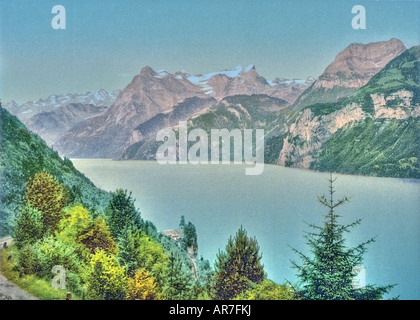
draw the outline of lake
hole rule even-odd
[[[301,262],[291,247],[308,253],[304,237],[304,231],[311,231],[305,222],[321,225],[328,210],[317,201],[317,196],[328,193],[328,174],[271,165],[266,165],[263,174],[256,176],[245,176],[246,164],[190,165],[161,165],[153,161],[122,161],[73,159],[73,164],[100,188],[111,192],[121,188],[132,191],[143,218],[152,221],[160,231],[178,227],[181,215],[197,227],[199,254],[213,264],[219,249],[224,249],[230,235],[234,235],[242,224],[250,236],[256,237],[263,255],[263,262],[269,278],[279,283],[284,283],[286,279],[295,284],[295,270],[291,268],[291,259]],[[420,267],[420,184],[416,181],[388,178],[379,178],[343,175],[334,175],[337,179],[335,185],[336,199],[346,196],[351,197],[349,202],[338,208],[337,213],[343,217],[338,222],[346,224],[363,217],[362,223],[345,236],[350,247],[377,236],[376,242],[368,246],[363,265],[366,270],[366,284],[398,284],[387,298],[399,295],[401,299],[420,299],[420,278],[418,274]]]

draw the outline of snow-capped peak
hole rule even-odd
[[[250,65],[244,69],[244,72],[249,72],[250,70],[255,69],[255,66],[251,64],[252,65]]]

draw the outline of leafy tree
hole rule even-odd
[[[86,267],[83,275],[85,282],[85,289],[88,298],[96,300],[121,300],[125,298],[127,291],[127,279],[124,270],[120,265],[115,256],[109,254],[103,250],[98,250],[95,255],[91,255],[91,259]]]
[[[109,226],[110,227],[112,236],[116,239],[120,237],[123,230],[127,228],[136,228],[140,229],[142,226],[142,220],[139,212],[134,205],[135,199],[132,198],[132,193],[127,194],[127,190],[118,189],[113,195],[107,209],[107,218]]]
[[[290,287],[286,285],[281,285],[267,279],[258,284],[252,283],[250,289],[238,295],[234,300],[293,300],[293,293]]]
[[[40,258],[37,254],[34,249],[34,244],[27,243],[22,247],[20,248],[15,257],[17,261],[18,270],[24,274],[38,274],[42,270]]]
[[[37,273],[40,277],[45,277],[51,280],[51,272],[53,267],[57,265],[63,266],[66,270],[71,271],[78,273],[80,269],[80,261],[77,255],[76,251],[74,247],[68,245],[55,237],[49,236],[39,241],[33,246],[33,250],[37,256],[40,263],[40,267]]]
[[[58,231],[57,237],[61,239],[65,242],[71,245],[75,243],[77,238],[81,235],[82,232],[88,228],[92,221],[90,217],[87,209],[80,205],[75,205],[70,207],[69,207],[64,210],[64,218],[60,221]]]
[[[239,294],[249,289],[252,283],[260,283],[264,278],[264,270],[261,261],[262,256],[259,252],[260,248],[255,238],[249,238],[245,229],[241,226],[234,238],[230,237],[226,248],[226,252],[219,251],[215,265],[214,294],[214,299],[229,300],[234,298]]]
[[[159,288],[162,287],[163,281],[163,274],[168,262],[168,257],[165,253],[161,245],[154,240],[147,236],[139,230],[127,229],[123,231],[118,243],[119,247],[118,258],[121,264],[125,269],[127,274],[132,278],[138,269],[142,269],[149,272],[154,278]]]
[[[43,171],[43,172],[36,174],[33,179],[29,180],[26,185],[26,192],[25,196],[27,201],[30,206],[42,212],[44,228],[44,232],[53,232],[57,229],[59,221],[62,217],[62,209],[69,203],[69,196],[67,188],[59,183],[56,179],[51,176],[47,172]]]
[[[78,273],[80,269],[80,262],[74,248],[51,236],[47,236],[31,244],[27,243],[17,251],[12,253],[17,259],[17,267],[26,274],[33,274],[41,277],[45,277],[49,280],[51,280],[51,275],[52,268],[56,265],[60,265],[66,268],[66,270]]]
[[[318,201],[328,209],[328,214],[324,216],[324,224],[322,227],[311,224],[308,226],[315,231],[306,233],[305,237],[308,245],[314,257],[309,257],[297,250],[293,249],[300,257],[304,264],[299,266],[296,262],[292,261],[293,267],[297,269],[297,275],[303,287],[298,293],[302,299],[319,300],[346,300],[363,299],[374,300],[381,299],[384,295],[390,291],[393,285],[385,286],[378,286],[370,285],[363,288],[354,288],[353,281],[355,274],[356,267],[362,264],[367,245],[375,241],[374,237],[352,248],[346,248],[345,243],[344,232],[349,232],[350,229],[360,224],[361,218],[348,225],[340,225],[337,220],[340,216],[336,214],[336,209],[350,200],[346,196],[336,202],[334,199],[334,189],[333,184],[335,181],[330,174],[329,183],[329,199],[325,196],[319,196]]]
[[[128,278],[127,283],[127,288],[126,300],[154,300],[159,299],[159,297],[156,284],[153,277],[152,278],[149,272],[141,269],[139,269],[133,278]]]
[[[36,209],[32,208],[30,205],[26,204],[22,209],[20,213],[17,218],[15,226],[13,230],[13,238],[18,248],[22,248],[26,244],[32,244],[37,240],[42,238],[43,234],[43,225],[42,216],[41,212]]]
[[[112,254],[116,254],[118,250],[118,247],[115,241],[112,237],[108,226],[102,217],[97,217],[94,221],[90,216],[89,211],[80,205],[75,205],[64,209],[64,218],[60,221],[57,236],[58,238],[66,243],[70,246],[76,247],[81,254],[93,254],[97,248]]]
[[[108,226],[103,218],[99,217],[94,220],[90,221],[89,225],[85,229],[77,238],[77,242],[82,244],[88,249],[91,254],[94,254],[96,250],[103,250],[111,254],[117,254],[118,250],[118,247],[112,236]]]

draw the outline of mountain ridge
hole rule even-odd
[[[420,46],[414,46],[392,60],[366,84],[355,92],[339,102],[331,103],[320,103],[307,106],[297,113],[289,125],[283,136],[281,150],[276,163],[280,165],[304,168],[310,168],[327,171],[370,175],[420,178],[419,160],[418,150],[420,150],[419,139],[412,139],[419,136],[418,126],[420,114]],[[374,138],[383,131],[389,133],[394,131],[395,139],[383,138],[381,143]],[[400,145],[405,146],[406,152],[395,153],[391,150],[403,150]],[[353,164],[345,160],[346,158],[355,160]],[[358,156],[354,157],[352,151],[357,152]],[[388,170],[382,170],[382,166],[387,166]],[[380,145],[383,149],[379,150],[375,147]],[[400,130],[405,127],[408,131]],[[354,147],[348,149],[349,144]]]
[[[346,97],[362,87],[390,61],[408,49],[399,39],[393,38],[387,41],[371,42],[366,44],[358,43],[352,43],[337,55],[333,62],[329,64],[321,76],[307,89],[298,97],[293,106],[293,110],[298,111],[306,106],[317,103],[330,102],[336,102],[341,98]]]
[[[220,98],[220,92],[227,94],[238,93],[251,95],[255,92],[264,92],[268,90],[270,94],[282,87],[287,88],[289,97],[302,91],[306,88],[311,79],[302,82],[293,81],[270,85],[266,79],[257,74],[255,66],[251,65],[246,68],[238,67],[234,70],[218,72],[211,74],[195,76],[191,76],[184,72],[179,72],[172,74],[164,70],[155,71],[149,66],[144,67],[118,95],[113,104],[105,112],[77,124],[52,145],[62,154],[69,157],[90,158],[119,158],[131,144],[139,142],[143,137],[137,128],[142,124],[161,114],[173,113],[176,106],[188,104],[184,102],[194,97],[206,102],[193,110],[199,112],[210,106],[210,100],[214,105]],[[191,116],[191,112],[177,112],[176,120],[181,121]],[[155,125],[159,123],[166,124],[156,120]],[[162,126],[153,130],[162,129]]]

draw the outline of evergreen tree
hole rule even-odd
[[[129,228],[123,231],[121,236],[118,240],[119,251],[117,256],[122,267],[123,266],[126,272],[129,277],[134,277],[137,270],[142,269],[149,272],[160,289],[162,285],[163,279],[163,274],[168,261],[168,257],[160,244],[137,229],[133,230]]]
[[[168,263],[165,274],[166,282],[165,286],[163,288],[163,295],[165,299],[172,300],[183,300],[190,299],[192,293],[191,291],[193,282],[192,279],[192,275],[186,269],[179,256],[172,254],[170,255]]]
[[[18,217],[17,218],[16,223],[13,229],[13,238],[18,248],[22,248],[24,245],[33,243],[37,240],[42,238],[43,234],[43,225],[42,214],[38,210],[31,207],[31,206],[27,204],[23,206],[23,207]]]
[[[121,233],[121,235],[118,241],[118,247],[119,249],[117,257],[122,267],[124,267],[126,274],[130,277],[134,277],[136,271],[139,267],[139,263],[137,259],[136,244],[136,238],[133,236],[131,228],[124,228]]]
[[[132,197],[132,193],[127,194],[127,190],[118,189],[114,194],[108,206],[107,210],[108,224],[111,230],[112,236],[117,239],[121,236],[122,231],[127,228],[135,228],[140,229],[143,223],[139,212],[136,208],[134,202],[136,201]]]
[[[305,237],[312,253],[314,257],[309,257],[297,250],[293,249],[300,257],[304,264],[299,266],[296,262],[292,261],[293,267],[297,269],[297,275],[303,287],[298,293],[302,299],[319,300],[346,300],[363,299],[374,300],[381,299],[383,295],[390,291],[393,285],[383,286],[378,286],[370,285],[363,288],[357,288],[352,284],[355,277],[355,270],[362,264],[367,245],[375,241],[374,237],[352,248],[345,247],[344,231],[349,233],[350,229],[360,224],[361,218],[348,225],[341,225],[337,221],[340,216],[336,214],[336,209],[350,200],[346,196],[336,202],[334,199],[334,189],[333,184],[335,181],[330,174],[329,183],[329,199],[325,196],[318,196],[318,201],[328,209],[328,214],[324,216],[324,224],[322,227],[311,224],[308,226],[315,231],[306,233]]]
[[[182,215],[180,221],[179,226],[182,230],[185,226],[187,224],[185,223],[185,219],[184,215]]]
[[[241,226],[234,238],[230,237],[226,248],[226,252],[219,251],[215,265],[216,271],[214,281],[214,298],[221,300],[229,300],[234,298],[239,294],[249,289],[252,283],[259,283],[263,280],[265,275],[264,271],[264,267],[261,261],[262,256],[259,252],[260,249],[258,244],[256,238],[249,238],[245,229]]]
[[[184,236],[182,240],[182,245],[184,250],[189,250],[187,249],[191,248],[193,254],[196,255],[198,251],[197,235],[195,225],[190,222],[188,222],[188,223],[184,228]]]

